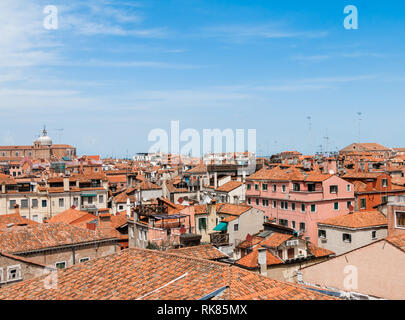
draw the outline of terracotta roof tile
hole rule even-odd
[[[0,289],[0,299],[25,300],[115,300],[119,299],[126,300],[142,299],[147,300],[192,300],[199,299],[221,288],[226,288],[222,295],[215,299],[231,299],[235,300],[248,299],[283,300],[293,299],[314,300],[332,299],[331,297],[290,284],[281,282],[226,264],[169,253],[139,249],[127,249],[101,258],[89,261],[58,271],[58,285],[56,289],[49,290],[44,287],[43,281],[46,276],[37,277]]]
[[[384,215],[377,211],[363,211],[359,212],[355,212],[323,220],[317,224],[336,226],[350,228],[363,228],[377,226],[387,226],[387,219]]]

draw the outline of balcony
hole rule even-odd
[[[216,246],[224,246],[229,245],[229,234],[227,233],[223,233],[217,232],[219,233],[211,233],[210,236],[210,243]]]

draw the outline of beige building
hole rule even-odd
[[[353,212],[348,214],[335,217],[324,220],[318,223],[318,245],[323,248],[333,251],[338,255],[351,251],[377,241],[386,237],[387,235],[387,219],[383,214],[377,211],[362,211],[360,212]]]
[[[378,298],[394,300],[405,300],[405,235],[396,236],[388,237],[320,263],[301,269],[301,279],[300,283],[326,289],[340,293],[342,297],[346,297],[350,299],[369,299]]]
[[[217,203],[214,199],[211,204],[196,206],[195,217],[195,228],[196,234],[202,235],[201,242],[209,242],[231,257],[234,255],[234,250],[241,242],[245,240],[248,234],[254,234],[263,229],[264,216],[262,211],[245,205],[239,205],[223,203]]]
[[[0,288],[8,285],[12,285],[18,282],[23,280],[27,280],[43,275],[52,271],[54,269],[48,268],[44,265],[30,261],[21,257],[6,253],[0,253]]]
[[[7,177],[0,177],[0,183],[1,187],[0,196],[0,214],[7,214],[14,213],[14,207],[17,203],[19,207],[21,216],[36,221],[41,222],[72,207],[73,205],[81,210],[97,214],[98,210],[107,208],[108,194],[108,184],[103,174],[94,174],[92,175],[79,175],[68,177],[51,178],[40,185],[36,182],[18,183],[13,178]]]

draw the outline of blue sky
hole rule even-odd
[[[359,140],[358,112],[362,112],[360,124],[360,141],[376,142],[393,147],[404,146],[405,30],[405,2],[396,0],[382,1],[291,1],[255,0],[243,1],[175,0],[157,1],[91,0],[85,1],[1,0],[0,8],[0,144],[31,144],[45,123],[55,143],[67,143],[77,146],[78,153],[123,156],[145,151],[152,145],[146,137],[153,128],[170,129],[170,120],[180,120],[180,129],[193,128],[202,133],[202,129],[257,129],[257,152],[267,154],[288,150],[296,150],[306,153],[320,151],[320,145],[326,146],[325,136],[329,136],[329,149],[333,151]],[[345,15],[342,11],[346,5],[356,5],[359,15],[359,30],[346,30],[343,26]],[[58,8],[58,30],[48,30],[43,27],[44,7],[50,3]],[[308,115],[312,123],[312,141],[310,140]]]

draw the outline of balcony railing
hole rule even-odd
[[[210,236],[210,240],[211,244],[219,246],[228,245],[229,243],[229,234],[227,233],[211,233]]]

